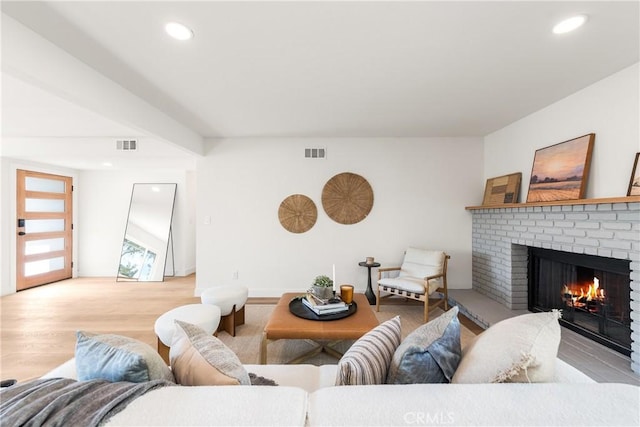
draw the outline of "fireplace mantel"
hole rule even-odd
[[[631,196],[627,197],[599,198],[586,199],[566,200],[545,202],[525,203],[516,203],[496,205],[473,206],[469,206],[464,209],[468,210],[491,209],[509,208],[530,207],[555,206],[582,205],[593,204],[618,203],[629,203],[640,202],[640,196]]]

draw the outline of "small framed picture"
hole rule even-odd
[[[483,204],[484,206],[491,205],[496,205],[514,203],[518,203],[518,195],[520,187],[522,173],[519,172],[508,175],[487,179],[485,189]]]
[[[636,154],[635,159],[630,180],[628,190],[627,196],[633,196],[640,195],[640,169],[638,166],[640,156],[640,152]]]

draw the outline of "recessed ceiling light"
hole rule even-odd
[[[564,20],[560,22],[553,27],[553,33],[557,34],[561,34],[569,32],[574,30],[578,28],[584,24],[587,20],[587,15],[577,15]]]
[[[172,37],[178,40],[188,40],[194,37],[194,34],[192,30],[184,25],[176,22],[170,22],[165,25],[165,31]]]
[[[107,167],[111,167],[114,165],[110,162],[106,162],[106,161],[102,163],[103,166]]]

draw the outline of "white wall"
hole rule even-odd
[[[10,212],[9,199],[8,195],[10,191],[9,182],[9,174],[10,162],[8,158],[0,157],[0,247],[0,296],[10,293],[15,291],[15,285],[13,291],[10,289],[11,279],[10,252],[11,254],[9,237],[12,233],[9,220],[10,216]]]
[[[115,171],[81,171],[79,189],[82,195],[78,208],[80,213],[78,230],[79,238],[78,274],[83,277],[94,276],[116,276],[125,229],[133,183],[178,183],[173,220],[174,248],[176,275],[181,276],[192,273],[191,267],[196,260],[188,258],[194,253],[191,248],[196,246],[192,228],[187,224],[190,207],[188,203],[191,183],[187,179],[187,172],[183,170],[163,170],[149,169],[133,170],[126,169]]]
[[[482,178],[482,142],[481,138],[367,139],[247,139],[207,141],[207,155],[197,162],[197,295],[205,288],[225,284],[241,283],[249,287],[251,296],[278,296],[285,291],[304,292],[318,274],[331,275],[332,264],[336,264],[336,282],[354,284],[360,293],[366,289],[366,269],[357,265],[369,255],[384,265],[398,265],[407,246],[439,248],[451,253],[449,276],[450,288],[471,288],[471,216],[464,208],[481,199],[484,185]],[[325,214],[321,204],[321,191],[331,177],[342,172],[361,174],[371,184],[374,194],[374,207],[366,219],[354,225],[337,224]],[[314,227],[306,233],[296,234],[286,231],[278,221],[278,206],[288,196],[295,193],[305,194],[314,201],[318,209],[318,218]],[[304,159],[304,147],[326,147],[328,155],[324,160]],[[211,216],[211,225],[205,225],[206,216]],[[238,272],[238,280],[233,280],[234,272]]]
[[[185,217],[182,222],[185,228],[184,230],[177,230],[175,238],[183,239],[180,245],[184,252],[183,256],[184,264],[184,275],[192,274],[196,272],[196,219],[197,197],[197,176],[196,172],[191,170],[186,172],[186,196]]]
[[[133,183],[152,182],[178,182],[173,222],[175,267],[177,277],[195,272],[195,232],[193,222],[195,183],[192,172],[181,170],[160,170],[152,169],[105,171],[78,171],[0,156],[0,187],[2,195],[0,199],[0,235],[0,264],[1,296],[16,292],[15,266],[16,262],[15,246],[16,198],[16,170],[19,168],[74,177],[74,206],[73,210],[74,226],[73,277],[112,277],[116,276]]]
[[[626,196],[635,153],[640,151],[640,109],[639,105],[640,85],[640,65],[636,64],[621,71],[485,137],[484,165],[484,179],[522,171],[522,181],[520,201],[526,201],[528,187],[535,151],[539,149],[589,133],[596,133],[590,172],[586,192],[586,198],[597,198]]]

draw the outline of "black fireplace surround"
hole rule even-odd
[[[529,247],[528,286],[528,310],[535,312],[562,309],[562,325],[627,356],[631,355],[630,261],[618,259]]]

